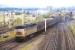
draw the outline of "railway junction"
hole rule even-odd
[[[0,0],[0,50],[75,50],[75,5],[74,0]]]
[[[1,44],[0,42],[0,50],[75,50],[75,35],[74,34],[75,32],[72,32],[75,30],[72,30],[70,26],[73,24],[74,25],[75,24],[75,20],[68,20],[67,18],[67,21],[62,21],[56,24],[55,24],[52,26],[48,28],[47,29],[47,30],[40,32],[40,34],[36,36],[34,36],[30,38],[25,41],[21,42],[16,42],[15,40],[11,40],[7,42]],[[37,33],[38,33],[38,32],[37,31]]]

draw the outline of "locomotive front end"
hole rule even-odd
[[[25,36],[25,30],[23,26],[16,26],[15,30],[16,34],[16,40],[23,40]]]

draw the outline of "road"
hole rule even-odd
[[[57,25],[50,29],[49,28],[46,34],[46,36],[44,40],[44,44],[42,46],[41,45],[39,50],[75,50],[75,40],[70,29],[68,28],[67,24],[63,23],[61,23]]]

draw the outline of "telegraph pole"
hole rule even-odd
[[[9,28],[13,27],[12,26],[12,24],[14,16],[12,15],[14,15],[10,10],[9,15]]]
[[[24,13],[23,15],[24,11],[22,7],[22,25],[24,25]]]

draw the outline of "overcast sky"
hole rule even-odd
[[[5,5],[9,7],[40,7],[41,8],[49,6],[58,7],[64,7],[75,6],[75,0],[0,0],[0,5]]]

